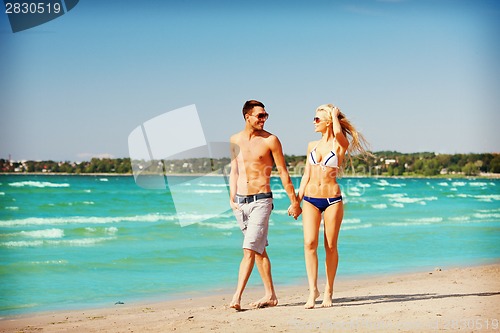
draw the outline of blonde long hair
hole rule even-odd
[[[343,112],[341,112],[339,107],[339,114],[338,118],[341,126],[343,135],[346,137],[349,142],[349,146],[346,152],[348,159],[346,159],[345,157],[341,166],[339,166],[342,173],[347,166],[347,160],[348,160],[352,168],[353,166],[352,157],[354,157],[366,160],[370,157],[375,157],[369,150],[369,143],[365,138],[355,127],[347,118]],[[336,106],[332,104],[325,104],[319,106],[316,110],[317,113],[323,111],[327,114],[326,120],[331,122],[333,118],[333,111]]]

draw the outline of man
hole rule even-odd
[[[230,138],[231,152],[230,195],[230,204],[242,231],[244,235],[243,248],[243,258],[240,264],[237,289],[229,306],[237,310],[241,309],[241,297],[253,269],[254,263],[256,263],[265,288],[265,296],[260,300],[250,304],[255,307],[277,306],[278,301],[273,284],[271,272],[271,264],[265,248],[267,246],[268,224],[273,204],[272,194],[270,184],[271,171],[275,164],[285,190],[291,202],[288,213],[296,219],[301,213],[300,205],[296,198],[295,191],[286,167],[281,144],[276,136],[264,130],[264,124],[268,117],[264,104],[255,100],[250,100],[243,105],[243,114],[245,121],[245,128]]]

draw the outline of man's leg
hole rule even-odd
[[[265,295],[263,298],[256,302],[251,303],[252,306],[259,307],[264,307],[275,306],[278,304],[278,300],[276,296],[272,279],[271,268],[271,263],[266,251],[265,249],[262,254],[256,253],[256,261],[257,267],[264,285],[265,291]]]
[[[245,288],[254,266],[256,252],[252,250],[248,249],[243,249],[243,256],[242,260],[240,264],[237,289],[229,306],[237,310],[241,310],[241,300],[242,294]]]

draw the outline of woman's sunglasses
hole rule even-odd
[[[318,117],[314,117],[313,119],[316,124],[321,122],[322,120]]]

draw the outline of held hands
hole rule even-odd
[[[299,217],[302,212],[302,210],[300,206],[300,204],[296,203],[298,204],[291,204],[288,209],[288,215],[293,217],[296,221],[298,217]]]

